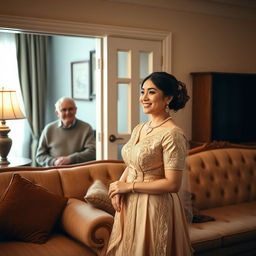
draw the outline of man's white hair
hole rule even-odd
[[[76,109],[76,105],[75,101],[71,98],[67,97],[61,97],[55,104],[55,110],[58,111],[60,110],[59,107],[62,102],[66,100],[73,102],[73,103]]]

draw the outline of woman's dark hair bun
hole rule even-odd
[[[177,81],[178,88],[177,89],[177,93],[176,95],[172,95],[174,96],[172,100],[169,105],[169,108],[175,110],[173,111],[178,111],[180,109],[184,108],[187,102],[190,98],[190,97],[187,93],[186,85],[182,82],[181,81]]]

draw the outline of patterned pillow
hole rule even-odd
[[[94,207],[105,211],[113,215],[115,214],[115,211],[113,207],[110,199],[108,195],[108,191],[107,186],[103,184],[100,180],[95,180],[94,182],[89,188],[84,198],[86,202],[91,203]]]
[[[8,187],[2,197],[0,203],[0,224],[1,236],[5,239],[13,239],[27,242],[38,243],[38,244],[45,243],[48,239],[52,229],[60,216],[67,203],[67,198],[50,192],[44,188],[31,182],[18,174],[14,174]]]

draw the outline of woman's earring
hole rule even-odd
[[[169,108],[169,104],[166,104],[165,110],[167,114],[168,112],[169,114],[170,109]]]

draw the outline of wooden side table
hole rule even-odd
[[[9,159],[8,157],[8,161],[11,163],[7,165],[0,165],[0,168],[8,168],[13,167],[26,166],[30,166],[32,161],[31,159],[27,158],[20,157],[16,157],[14,158],[10,157]]]

